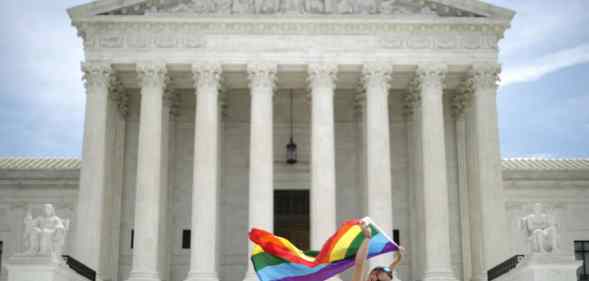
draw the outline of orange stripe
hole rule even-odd
[[[254,228],[250,231],[249,236],[250,240],[261,247],[265,252],[293,263],[297,263],[312,267],[330,262],[330,257],[334,248],[344,235],[350,231],[355,226],[361,223],[361,220],[354,219],[344,222],[335,234],[330,237],[323,246],[316,258],[314,258],[307,256],[286,239],[274,235],[266,231]]]
[[[360,223],[360,220],[350,220],[343,223],[342,225],[334,235],[330,237],[326,243],[325,243],[315,261],[319,264],[324,263],[328,263],[331,252],[337,243],[341,238],[343,236],[354,226]]]

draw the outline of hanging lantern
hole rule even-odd
[[[286,146],[286,163],[289,164],[295,164],[298,162],[297,157],[297,146],[295,142],[294,143],[293,130],[293,94],[291,89],[290,92],[290,140],[288,144]]]

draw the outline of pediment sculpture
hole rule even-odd
[[[43,215],[33,218],[30,208],[24,220],[25,227],[24,236],[24,241],[25,251],[17,255],[19,256],[47,256],[51,257],[56,261],[60,260],[61,255],[62,255],[69,227],[69,220],[60,218],[55,214],[55,210],[52,204],[45,204],[43,207]]]
[[[527,238],[528,250],[529,254],[538,253],[553,253],[559,250],[558,239],[559,239],[558,232],[558,226],[555,217],[547,212],[542,204],[536,203],[533,207],[533,211],[529,214],[521,219],[520,223],[521,227],[525,232]]]
[[[340,14],[344,15],[349,14],[365,15],[370,14],[401,15],[409,15],[438,16],[436,9],[443,9],[447,11],[455,10],[458,15],[460,11],[447,6],[435,5],[431,4],[427,1],[383,0],[378,1],[376,0],[184,0],[170,6],[160,7],[157,9],[148,11],[147,13],[164,14],[174,13],[195,14]]]

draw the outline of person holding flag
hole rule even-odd
[[[355,219],[344,222],[336,232],[325,242],[320,251],[303,251],[294,246],[291,242],[284,238],[276,236],[266,231],[254,228],[249,232],[249,238],[254,244],[251,259],[254,269],[260,281],[324,281],[350,268],[355,265],[354,277],[353,281],[362,281],[365,260],[389,252],[398,252],[403,250],[369,218]],[[394,262],[387,267],[377,267],[370,271],[367,281],[387,281],[394,280],[393,272],[402,257],[398,254]]]
[[[372,234],[370,227],[368,222],[363,222],[361,226],[362,228],[362,233],[365,238],[357,252],[355,258],[355,266],[352,281],[362,281],[363,279],[365,262],[367,258],[369,250],[369,242],[371,238]],[[396,257],[394,261],[387,267],[381,266],[376,267],[371,270],[368,276],[365,280],[368,281],[390,281],[398,279],[394,275],[395,270],[398,265],[401,261],[404,248],[398,245],[398,251],[395,252]]]

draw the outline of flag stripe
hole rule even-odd
[[[346,252],[346,258],[353,256],[355,256],[355,255],[365,238],[363,234],[359,235],[357,235],[350,245],[350,246]]]
[[[355,225],[349,229],[337,242],[333,248],[330,255],[330,260],[340,260],[345,258],[348,247],[357,236],[362,235],[362,231],[360,225]]]
[[[297,248],[287,240],[262,230],[254,229],[250,232],[250,240],[255,243],[251,259],[260,281],[323,281],[345,270],[353,265],[356,254],[360,246],[365,239],[360,226],[360,220],[352,220],[342,224],[336,233],[327,240],[320,252],[302,251]],[[368,249],[368,257],[370,257],[397,250],[398,246],[387,238],[375,228],[371,226],[372,237],[369,242]]]

